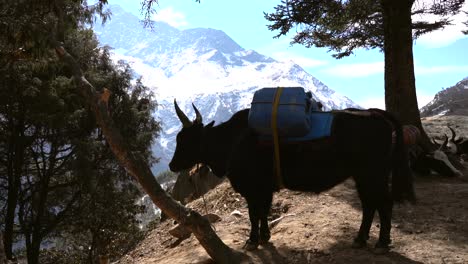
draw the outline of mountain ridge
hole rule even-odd
[[[454,85],[439,92],[435,95],[433,100],[420,109],[421,113],[421,117],[426,117],[438,115],[468,115],[468,76]]]
[[[181,127],[173,109],[173,100],[177,99],[182,109],[190,116],[193,111],[191,106],[192,102],[199,108],[205,120],[226,121],[236,111],[249,107],[255,90],[265,87],[295,87],[300,86],[313,93],[313,97],[324,105],[325,110],[353,107],[361,108],[348,98],[335,92],[292,61],[280,62],[252,50],[244,49],[225,33],[216,29],[199,28],[180,30],[162,22],[154,22],[152,30],[143,28],[137,17],[131,14],[112,4],[111,9],[114,17],[103,26],[96,22],[95,31],[100,42],[114,48],[113,59],[127,61],[138,75],[143,77],[143,84],[154,87],[160,106],[155,115],[164,123],[159,141],[154,147],[155,155],[161,158],[161,162],[153,168],[154,173],[167,169],[167,164],[175,147],[175,136]]]

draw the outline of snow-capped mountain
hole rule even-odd
[[[102,26],[97,22],[94,29],[101,43],[113,47],[115,52],[114,58],[125,60],[130,63],[137,74],[142,76],[144,85],[154,87],[160,107],[155,114],[163,123],[163,130],[158,143],[154,148],[156,156],[161,157],[161,162],[154,168],[155,172],[166,169],[175,147],[175,136],[180,129],[180,122],[174,113],[173,102],[175,97],[189,117],[193,115],[192,102],[198,107],[205,121],[216,120],[217,122],[226,121],[234,112],[250,106],[254,91],[260,88],[282,86],[287,87],[300,86],[312,92],[315,99],[321,101],[326,109],[339,109],[359,106],[346,97],[336,93],[292,61],[280,62],[251,50],[244,49],[222,31],[208,28],[198,28],[183,30],[176,29],[163,22],[154,22],[153,27],[144,29],[137,17],[112,4],[112,19]]]

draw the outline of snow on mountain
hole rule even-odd
[[[438,115],[442,116],[445,115],[468,115],[468,77],[467,77],[457,83],[453,86],[440,91],[435,95],[433,100],[420,109],[421,113],[421,117],[426,117]]]
[[[163,22],[154,22],[153,28],[145,29],[136,17],[117,6],[111,5],[112,19],[103,26],[97,22],[94,29],[101,43],[113,47],[115,60],[124,60],[131,64],[136,73],[143,77],[143,84],[154,88],[160,106],[155,114],[163,123],[163,130],[158,143],[154,147],[155,155],[162,158],[160,164],[153,168],[155,172],[166,169],[175,147],[175,136],[180,129],[180,123],[174,112],[173,101],[175,97],[180,106],[189,116],[193,116],[192,102],[198,107],[205,121],[216,120],[217,122],[226,121],[236,111],[249,107],[254,91],[262,87],[293,86],[300,86],[312,92],[315,98],[323,103],[326,109],[340,109],[348,107],[360,107],[346,97],[338,94],[293,62],[280,62],[251,50],[244,49],[222,31],[214,29],[200,28],[181,30],[174,28]]]

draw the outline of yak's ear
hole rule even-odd
[[[216,121],[212,121],[205,126],[205,127],[212,128],[210,127],[214,127],[213,126],[215,122]]]

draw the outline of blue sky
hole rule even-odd
[[[226,1],[220,0],[201,0],[200,4],[192,0],[160,0],[156,8],[157,13],[152,16],[154,20],[164,21],[177,28],[184,29],[200,27],[217,29],[222,30],[241,46],[246,49],[252,49],[264,55],[270,56],[278,60],[293,60],[308,72],[334,90],[348,97],[357,103],[365,107],[375,107],[384,108],[384,55],[377,50],[359,50],[349,57],[338,60],[334,59],[326,48],[306,48],[300,45],[290,46],[291,35],[277,39],[272,39],[276,32],[269,31],[266,26],[268,22],[263,18],[263,12],[273,12],[275,6],[279,4],[281,0],[265,0],[261,1],[249,0]],[[466,27],[460,23],[467,20],[468,16],[463,14],[453,18],[454,25],[445,29],[423,36],[414,42],[414,54],[416,81],[419,105],[420,108],[433,98],[435,94],[443,88],[449,87],[468,76],[468,36],[464,36],[460,31]],[[141,17],[140,10],[140,1],[132,0],[108,0],[109,4],[118,4],[128,11]],[[468,3],[464,4],[463,10],[468,11]]]

